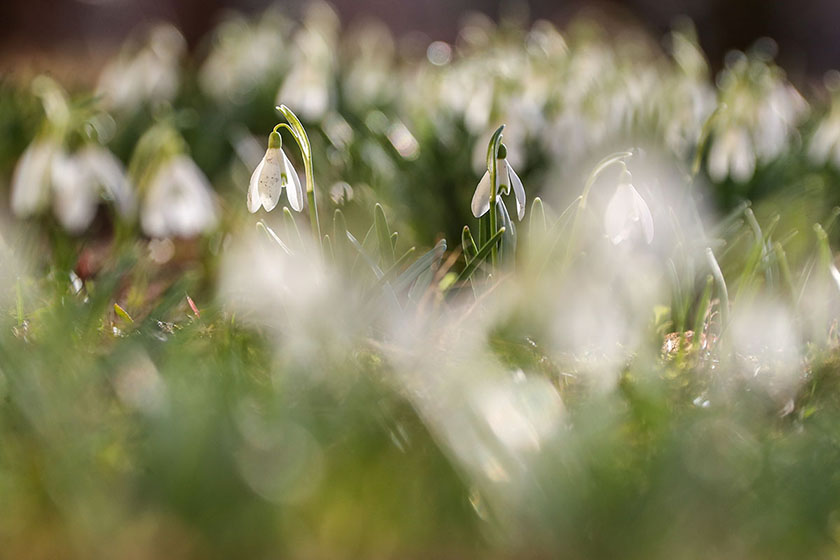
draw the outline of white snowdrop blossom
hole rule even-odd
[[[158,238],[175,236],[180,237],[191,237],[212,229],[217,223],[217,211],[210,185],[205,175],[188,156],[182,154],[175,156],[160,166],[149,184],[143,200],[141,211],[141,227],[147,235]]]
[[[276,96],[276,103],[296,107],[305,121],[321,121],[325,116],[332,103],[334,95],[331,83],[336,66],[336,58],[339,23],[338,17],[332,7],[322,1],[309,4],[304,26],[295,33],[293,52],[290,57],[294,62]]]
[[[278,132],[274,131],[270,135],[268,148],[263,158],[257,166],[251,177],[247,195],[247,205],[249,212],[256,213],[262,205],[266,211],[271,211],[278,203],[282,190],[286,188],[290,206],[296,211],[300,212],[304,205],[304,195],[299,176],[282,149],[281,138]]]
[[[137,105],[146,101],[157,102],[172,100],[179,88],[179,68],[181,60],[186,51],[186,41],[179,31],[173,26],[166,24],[155,26],[150,32],[146,44],[133,53],[123,53],[103,70],[97,88],[97,94],[102,96],[106,105],[118,110],[133,110]]]
[[[756,155],[747,130],[742,127],[733,127],[725,130],[721,137],[714,142],[709,152],[708,161],[708,169],[710,177],[715,181],[719,182],[730,176],[737,182],[747,182],[753,175],[756,164]]]
[[[630,174],[625,171],[615,193],[607,204],[605,215],[605,230],[611,242],[616,246],[640,233],[648,245],[653,241],[654,227],[652,216],[647,204],[643,198],[630,182]]]
[[[49,139],[37,139],[28,146],[22,155],[15,168],[12,180],[11,195],[11,210],[19,218],[26,218],[44,210],[49,200],[52,162],[60,148],[57,141]]]
[[[125,174],[122,164],[107,150],[101,147],[90,145],[71,155],[60,153],[55,156],[51,170],[51,177],[54,194],[53,201],[54,213],[63,227],[70,233],[80,233],[88,227],[94,218],[99,201],[103,198],[112,201],[120,216],[127,217],[133,213],[136,204],[134,194]]]
[[[497,196],[510,193],[510,188],[513,188],[516,201],[517,217],[521,221],[525,215],[526,197],[522,182],[506,158],[502,157],[497,160],[496,188]],[[483,176],[478,185],[472,198],[471,207],[473,215],[478,218],[489,212],[491,188],[489,169]]]

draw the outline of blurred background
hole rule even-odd
[[[421,33],[425,39],[450,41],[455,38],[462,15],[471,11],[483,12],[494,19],[507,16],[530,20],[544,18],[561,25],[582,12],[597,11],[604,17],[643,26],[655,37],[661,37],[679,16],[689,16],[696,24],[700,43],[714,68],[719,68],[726,52],[731,49],[744,49],[761,37],[772,37],[779,45],[778,61],[795,80],[820,77],[826,70],[840,66],[840,36],[835,31],[840,18],[840,3],[833,0],[802,0],[798,2],[771,2],[760,0],[619,0],[609,2],[534,0],[433,0],[400,1],[384,0],[334,0],[334,5],[345,23],[372,17],[383,20],[396,34]],[[164,20],[170,21],[181,29],[192,49],[197,48],[202,37],[230,10],[253,13],[268,7],[270,0],[4,0],[0,5],[0,69],[48,70],[58,75],[70,74],[77,80],[93,79],[108,55],[116,50],[127,34],[139,24]],[[279,2],[292,14],[300,11],[303,1]],[[72,65],[73,61],[84,61],[84,65]]]

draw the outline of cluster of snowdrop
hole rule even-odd
[[[58,222],[69,232],[78,234],[84,231],[93,220],[100,200],[110,201],[119,215],[126,219],[133,215],[136,205],[134,190],[127,178],[123,165],[113,154],[98,142],[97,115],[81,115],[73,112],[63,90],[49,78],[41,77],[32,86],[43,100],[46,116],[42,131],[25,150],[17,164],[12,177],[11,208],[16,217],[26,218],[43,212],[51,205]],[[79,134],[80,125],[86,125],[87,134]]]
[[[101,113],[90,114],[83,108],[74,107],[59,86],[47,78],[40,78],[34,84],[44,99],[46,118],[41,132],[24,151],[14,170],[11,187],[11,210],[18,218],[26,218],[42,214],[51,206],[58,223],[68,232],[76,235],[84,233],[94,220],[98,208],[103,202],[112,206],[117,217],[126,222],[135,221],[139,210],[140,224],[144,233],[152,237],[191,237],[212,229],[217,221],[217,211],[212,189],[205,175],[185,152],[183,142],[171,127],[161,124],[153,126],[138,142],[128,172],[119,159],[100,143],[110,117]]]
[[[712,123],[713,138],[708,157],[708,173],[714,181],[721,181],[729,177],[738,182],[745,182],[751,179],[758,164],[771,161],[787,151],[798,134],[797,127],[808,113],[808,104],[797,90],[785,80],[783,72],[779,68],[768,64],[768,55],[764,54],[758,46],[752,53],[745,54],[738,52],[730,53],[726,66],[719,78],[719,110]]]
[[[133,112],[146,103],[152,104],[172,101],[180,88],[183,58],[186,54],[186,41],[178,29],[168,24],[160,24],[149,29],[141,41],[132,40],[127,43],[120,54],[106,66],[101,75],[96,92],[103,100],[104,108],[120,112]]]

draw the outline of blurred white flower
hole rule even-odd
[[[97,94],[102,96],[107,105],[118,110],[131,110],[144,101],[158,102],[171,100],[177,92],[179,85],[179,70],[180,60],[186,51],[186,40],[176,28],[168,24],[162,24],[151,29],[145,44],[133,53],[123,53],[103,70],[97,88]]]
[[[708,172],[713,181],[721,181],[729,177],[738,182],[745,182],[751,179],[759,163],[774,159],[785,151],[798,134],[797,127],[808,112],[808,105],[802,96],[786,79],[783,71],[772,63],[766,54],[746,54],[736,51],[727,54],[727,66],[718,76],[720,106],[723,110],[715,120],[715,130],[708,158]]]
[[[15,168],[12,180],[11,193],[11,210],[19,218],[29,217],[43,210],[48,203],[49,199],[52,161],[60,149],[58,142],[52,138],[42,138],[34,141],[26,148]]]
[[[496,189],[499,197],[503,194],[509,194],[512,185],[516,201],[517,214],[519,221],[523,219],[525,213],[526,195],[520,179],[506,158],[502,157],[497,160]],[[476,188],[471,204],[472,214],[478,218],[489,212],[491,188],[489,169],[483,176]]]
[[[269,138],[269,145],[263,158],[254,170],[250,180],[247,196],[247,205],[249,212],[254,213],[262,206],[267,211],[271,211],[278,203],[281,193],[285,186],[290,205],[295,211],[300,212],[303,208],[304,195],[299,176],[282,149],[279,132],[274,131]]]
[[[149,184],[143,200],[141,212],[141,225],[144,232],[151,237],[191,237],[212,229],[217,224],[217,211],[211,187],[205,175],[188,156],[182,154],[174,156],[159,167]]]
[[[652,243],[654,232],[654,226],[651,213],[646,202],[630,182],[630,173],[624,172],[622,179],[606,208],[605,217],[605,230],[611,242],[616,245],[640,233],[648,244]]]
[[[336,45],[339,26],[338,16],[330,6],[323,2],[313,2],[308,5],[304,26],[295,35],[294,43],[296,52],[292,55],[294,65],[286,77],[277,95],[276,103],[296,107],[302,119],[309,121],[318,121],[324,117],[330,105],[332,89],[331,85],[335,69],[335,54],[338,50]]]
[[[708,169],[710,177],[715,181],[720,182],[730,176],[737,182],[745,182],[752,178],[756,164],[756,155],[747,130],[743,127],[734,126],[725,130],[721,136],[715,140],[709,152],[708,161]]]
[[[45,210],[51,199],[54,212],[62,226],[70,233],[78,233],[86,229],[93,219],[99,202],[104,199],[113,203],[121,216],[129,217],[135,209],[134,194],[119,160],[109,151],[101,146],[89,145],[72,154],[65,153],[57,140],[41,139],[33,142],[26,150],[19,161],[13,176],[11,208],[17,217],[25,218]]]
[[[824,120],[819,125],[811,139],[808,148],[808,154],[811,160],[816,163],[821,165],[829,162],[836,167],[840,167],[840,111],[834,111]]]
[[[203,91],[219,102],[241,102],[243,97],[264,83],[271,83],[286,64],[288,26],[285,18],[275,9],[270,9],[257,21],[249,21],[242,17],[233,17],[220,25],[215,33],[214,44],[199,72],[199,83]]]
[[[90,145],[71,155],[58,153],[53,161],[51,175],[54,192],[53,205],[54,213],[63,227],[70,233],[79,233],[89,226],[95,215],[99,201],[104,198],[113,202],[119,214],[124,217],[130,216],[135,208],[135,198],[122,165],[116,157],[103,147]]]

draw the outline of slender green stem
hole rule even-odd
[[[718,290],[720,302],[721,322],[723,330],[726,326],[728,321],[729,303],[728,291],[725,280],[718,262],[714,255],[712,249],[707,247],[705,251],[708,264],[716,283],[718,284]]]
[[[323,242],[321,232],[317,208],[314,183],[313,167],[311,145],[307,134],[299,119],[286,105],[280,105],[275,108],[282,113],[289,123],[281,123],[276,126],[275,131],[279,127],[285,127],[290,131],[298,144],[303,157],[305,174],[307,198],[309,208],[310,224],[313,234],[317,236],[319,245],[322,247]]]
[[[496,203],[497,199],[497,174],[498,170],[497,157],[502,135],[505,125],[501,125],[494,133],[488,146],[487,159],[487,165],[491,187],[490,188],[489,211],[490,231],[490,235],[494,236],[497,231]],[[492,268],[494,271],[497,263],[497,248],[495,244],[491,247],[491,262]]]

